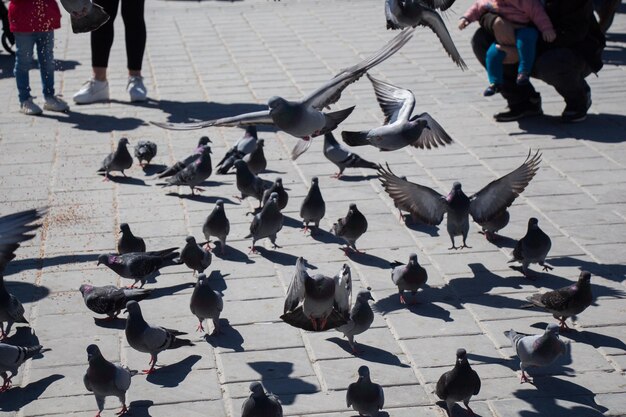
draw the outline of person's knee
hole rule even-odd
[[[553,86],[562,84],[575,83],[580,82],[584,77],[581,70],[582,66],[576,59],[572,51],[551,50],[543,53],[536,58],[533,75],[545,82]]]

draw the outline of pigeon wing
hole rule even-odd
[[[384,124],[392,124],[396,122],[407,122],[413,110],[415,103],[415,98],[413,94],[410,90],[401,88],[374,78],[367,73],[367,76],[373,86],[378,103],[384,113],[385,119]]]
[[[150,350],[150,352],[158,352],[162,350],[167,349],[168,345],[174,337],[170,335],[166,329],[159,327],[148,325],[142,334],[142,340],[146,348]]]
[[[129,370],[118,365],[115,365],[116,370],[114,383],[117,389],[125,393],[129,388],[131,383],[131,373]]]
[[[159,127],[170,130],[196,130],[213,126],[224,126],[231,127],[238,126],[261,125],[274,125],[269,113],[269,109],[260,111],[247,113],[235,116],[217,119],[206,121],[187,123],[150,122],[152,124]]]
[[[417,148],[424,149],[424,148],[429,149],[438,147],[439,145],[444,146],[453,142],[452,138],[448,134],[438,122],[427,113],[423,113],[418,116],[411,119],[412,120],[425,120],[427,123],[427,128],[423,129],[419,137],[411,145]]]
[[[334,302],[337,307],[338,312],[344,316],[349,315],[350,311],[350,307],[352,286],[351,274],[349,269],[345,275],[343,269],[347,267],[344,265],[340,271],[334,277],[335,285]]]
[[[467,69],[467,66],[461,57],[440,15],[435,10],[423,8],[421,23],[431,29],[439,39],[446,52],[455,63],[463,70]]]
[[[422,1],[431,8],[434,9],[438,9],[442,11],[446,11],[448,9],[454,4],[455,0],[411,0],[415,2]]]
[[[304,257],[299,257],[296,263],[296,269],[293,277],[288,289],[284,307],[284,312],[293,311],[304,298],[305,296],[305,280],[308,276],[306,269]]]
[[[0,275],[8,263],[15,257],[14,253],[22,242],[26,241],[34,237],[30,232],[40,227],[40,224],[31,224],[42,217],[46,214],[47,208],[40,208],[23,211],[0,217]]]
[[[561,311],[566,310],[576,290],[571,286],[563,288],[548,292],[541,296],[540,300],[547,309],[557,311]]]

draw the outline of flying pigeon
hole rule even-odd
[[[258,214],[255,214],[250,226],[250,233],[244,238],[252,238],[252,245],[250,248],[250,253],[256,253],[255,242],[266,237],[269,237],[274,249],[279,247],[276,242],[277,233],[282,229],[284,217],[279,208],[278,207],[278,195],[274,192],[268,201]]]
[[[4,343],[0,343],[0,375],[3,379],[3,384],[0,388],[0,393],[7,391],[11,386],[13,377],[17,376],[19,367],[27,360],[42,352],[42,346],[38,345],[29,347],[15,346]],[[7,376],[7,372],[11,372],[11,376]]]
[[[212,174],[211,157],[211,148],[207,145],[205,145],[200,156],[196,160],[174,175],[167,179],[166,183],[161,186],[190,186],[192,195],[194,195],[195,190],[202,191],[204,190],[198,187],[198,186],[208,178]]]
[[[251,392],[249,398],[246,399],[242,405],[242,410],[241,417],[283,417],[283,412],[281,404],[278,398],[274,394],[265,392],[261,383],[257,382],[252,382],[249,388]]]
[[[377,165],[362,158],[358,155],[352,152],[340,144],[335,138],[333,134],[330,132],[324,135],[324,140],[323,153],[326,158],[338,167],[339,171],[331,177],[336,178],[340,178],[346,168],[360,168],[377,169]]]
[[[129,411],[126,404],[126,393],[130,386],[132,373],[129,369],[112,363],[105,359],[97,345],[92,344],[87,347],[87,355],[89,365],[83,380],[86,389],[94,394],[99,411],[96,417],[99,417],[104,408],[105,400],[107,396],[114,396],[118,398],[122,404],[122,409],[116,414],[120,416],[125,414]]]
[[[129,169],[132,165],[133,159],[127,148],[129,142],[127,138],[124,137],[118,140],[118,145],[115,151],[109,154],[103,161],[101,167],[98,171],[98,173],[104,172],[105,175],[103,181],[109,181],[109,173],[113,171],[121,171],[122,175],[126,177],[124,170]]]
[[[263,194],[266,188],[269,188],[269,183],[251,172],[246,163],[242,160],[235,161],[236,175],[236,185],[241,194],[241,197],[235,197],[241,200],[247,197],[251,197],[256,198],[259,202],[259,209],[262,205]]]
[[[206,246],[210,251],[210,237],[214,236],[218,238],[220,243],[222,255],[225,251],[226,239],[230,231],[230,223],[225,213],[223,200],[220,199],[216,201],[215,207],[205,220],[203,227],[203,233],[207,241]]]
[[[122,254],[134,252],[146,252],[146,245],[144,239],[140,237],[133,235],[132,231],[127,223],[120,224],[120,229],[121,235],[117,243],[117,250],[118,254]]]
[[[174,247],[160,251],[148,252],[134,252],[120,255],[116,254],[103,254],[99,255],[97,265],[104,264],[120,276],[124,278],[134,279],[136,281],[129,287],[133,289],[137,282],[141,282],[140,289],[144,286],[147,279],[161,268],[179,264],[173,260],[179,256],[179,254]]]
[[[467,358],[466,350],[461,348],[456,351],[456,362],[453,369],[442,374],[436,385],[436,393],[439,398],[446,402],[448,415],[452,416],[452,407],[457,402],[462,401],[471,415],[475,415],[469,406],[469,400],[474,395],[478,395],[481,387],[481,382],[477,373],[471,368]]]
[[[325,214],[326,206],[319,187],[318,178],[314,176],[311,180],[311,185],[301,205],[300,212],[300,216],[303,220],[304,229],[303,230],[304,233],[309,230],[309,223],[312,222],[315,224],[315,230],[319,229],[319,223]]]
[[[156,156],[157,152],[157,146],[154,142],[150,141],[138,141],[134,149],[135,156],[142,167],[149,165],[152,159]],[[141,162],[145,160],[145,164]]]
[[[227,174],[234,165],[234,162],[255,151],[258,146],[258,142],[257,129],[255,125],[246,126],[245,135],[237,141],[226,153],[216,166],[218,167],[217,172],[219,175]]]
[[[173,165],[167,168],[159,173],[158,178],[163,178],[171,176],[183,170],[187,166],[193,162],[200,157],[203,152],[204,147],[210,143],[211,141],[208,136],[202,136],[200,139],[194,152],[181,161],[178,161]]]
[[[428,276],[427,272],[418,262],[417,254],[411,252],[407,265],[400,264],[394,267],[391,273],[392,282],[397,286],[400,296],[400,301],[402,304],[406,304],[406,300],[404,296],[404,291],[411,291],[412,295],[415,296],[416,292],[427,282]]]
[[[356,247],[356,240],[367,231],[368,225],[366,218],[358,209],[355,203],[351,203],[348,212],[346,216],[337,220],[337,222],[333,224],[331,231],[337,236],[343,238],[346,242],[346,246],[342,249],[346,255],[350,249],[351,249],[358,253],[362,253]]]
[[[258,139],[257,144],[257,148],[253,151],[242,158],[249,168],[252,173],[257,174],[264,171],[267,166],[267,161],[263,150],[264,146],[264,139]]]
[[[82,284],[79,289],[82,295],[86,306],[92,311],[99,314],[106,314],[110,320],[116,318],[124,307],[125,308],[128,301],[140,301],[149,297],[153,290],[145,289],[118,288],[111,285],[99,287],[87,284]]]
[[[272,193],[276,193],[278,198],[277,203],[279,210],[284,210],[287,205],[289,197],[283,186],[282,178],[277,177],[271,187],[265,190],[263,194],[262,201],[262,205],[265,205],[269,199]]]
[[[190,306],[191,312],[199,319],[198,331],[205,331],[203,324],[204,320],[211,318],[215,329],[211,335],[216,335],[220,333],[219,318],[223,308],[223,302],[222,295],[211,288],[209,280],[206,275],[201,273],[197,278],[197,282],[191,297]]]
[[[374,300],[369,290],[361,290],[357,295],[355,303],[350,313],[348,323],[337,328],[337,330],[343,333],[348,340],[354,354],[357,355],[361,353],[357,348],[354,336],[363,333],[369,329],[374,319],[374,314],[367,300]]]
[[[382,386],[371,381],[369,368],[366,366],[361,366],[358,370],[358,381],[350,384],[346,393],[346,399],[347,407],[352,407],[360,416],[377,417],[384,404],[384,394]]]
[[[520,262],[522,265],[522,271],[525,276],[529,275],[528,265],[532,263],[536,263],[543,267],[544,272],[545,271],[554,269],[545,263],[545,259],[551,247],[551,238],[541,230],[538,225],[538,219],[534,218],[530,218],[528,222],[528,226],[526,234],[523,238],[518,241],[512,253],[509,262]]]
[[[210,251],[204,249],[198,244],[193,236],[188,236],[186,239],[186,244],[180,252],[180,257],[176,261],[180,263],[184,263],[187,267],[195,272],[203,273],[205,269],[209,267],[212,261],[212,256]]]

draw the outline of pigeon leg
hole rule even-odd
[[[338,172],[330,176],[330,178],[338,179],[340,178],[342,174],[341,172]]]
[[[310,320],[313,328],[316,332],[318,329],[318,327],[316,319],[312,317],[309,318]]]
[[[100,411],[94,416],[97,417],[101,417],[101,412]]]
[[[151,374],[155,372],[156,360],[157,360],[156,356],[152,355],[151,354],[151,359],[149,363],[150,367],[148,370],[144,370],[143,373],[147,375]]]
[[[248,248],[250,249],[248,253],[249,254],[257,254],[258,252],[255,247],[254,244],[250,247]]]
[[[198,187],[194,187],[196,191],[197,190],[199,192],[204,192],[205,190],[205,189]]]
[[[454,237],[452,236],[450,236],[452,244],[452,246],[447,249],[450,250],[456,250],[458,249],[455,244]]]
[[[571,330],[569,326],[567,325],[566,321],[567,317],[560,317],[559,319],[558,317],[560,327],[560,331],[566,332],[565,331]]]
[[[209,251],[213,250],[212,249],[210,245],[211,241],[209,240],[208,240],[203,247],[205,250]]]
[[[406,300],[402,291],[400,291],[400,303],[402,304],[406,304]]]
[[[125,414],[129,411],[126,405],[127,404],[121,404],[123,405],[122,409],[118,412],[117,411],[116,415],[121,416]]]
[[[102,181],[103,182],[109,182],[110,180],[108,174],[108,172],[105,172],[105,175]]]
[[[7,333],[5,333],[4,326],[3,324],[0,324],[0,341],[5,339],[7,337]]]
[[[362,351],[357,348],[357,345],[355,341],[353,336],[348,336],[348,341],[352,349],[352,351],[353,355],[358,356],[363,353]]]
[[[417,299],[416,291],[411,291],[412,299],[411,301],[411,305],[415,305],[418,304]]]
[[[204,327],[203,326],[202,320],[200,320],[196,330],[197,332],[200,331],[205,331]]]
[[[463,402],[468,411],[468,412],[471,416],[475,416],[475,414],[471,408],[469,406],[469,400],[464,400]]]
[[[524,383],[526,382],[530,383],[530,381],[527,375],[524,370],[522,370],[522,374],[521,376],[520,383]]]
[[[124,172],[124,170],[121,171],[121,172],[124,177],[128,177],[127,176]]]
[[[220,334],[221,334],[219,322],[219,318],[215,318],[211,320],[213,321],[214,329],[212,333],[211,332],[211,336],[216,336]]]
[[[540,264],[538,265],[542,266],[544,272],[545,271],[553,270],[553,267],[549,265],[544,263],[545,262],[538,263]]]
[[[320,327],[320,330],[325,330],[325,329],[327,322],[328,317],[327,316],[321,319]]]

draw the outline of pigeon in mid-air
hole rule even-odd
[[[132,372],[127,368],[110,362],[104,358],[98,346],[94,344],[87,346],[87,355],[89,365],[83,379],[84,384],[86,389],[94,394],[99,411],[97,417],[104,410],[106,396],[114,396],[118,398],[122,405],[122,409],[116,413],[119,416],[123,415],[129,411],[126,404],[126,393],[131,384]]]
[[[269,109],[220,119],[196,123],[175,124],[171,123],[151,123],[164,128],[178,130],[198,129],[213,126],[230,126],[271,125],[293,136],[300,139],[292,151],[292,159],[296,159],[310,147],[312,138],[326,133],[333,130],[350,115],[354,107],[327,113],[321,111],[339,100],[344,89],[357,80],[373,67],[384,61],[401,49],[413,36],[414,28],[407,28],[392,39],[376,53],[355,65],[341,71],[337,75],[307,96],[297,101],[290,101],[278,96],[271,97],[268,101]]]
[[[99,5],[92,2],[92,0],[61,0],[60,2],[64,8],[70,15],[71,26],[73,33],[82,33],[91,32],[99,28],[107,22],[110,18],[109,14]]]
[[[151,160],[156,156],[157,152],[157,144],[151,141],[140,141],[135,145],[134,152],[135,156],[138,160],[140,166],[144,167],[150,164]],[[142,162],[145,161],[145,164]]]
[[[0,393],[7,391],[11,386],[12,382],[12,378],[16,376],[19,368],[24,362],[33,357],[42,351],[42,345],[30,346],[31,347],[9,345],[5,343],[0,343],[0,375],[3,379],[3,384],[0,388]],[[7,376],[7,372],[11,372],[11,376]]]
[[[245,155],[242,159],[247,164],[249,168],[252,173],[257,174],[264,171],[267,167],[267,161],[264,152],[264,139],[258,139],[257,144],[257,148],[249,154]]]
[[[346,393],[346,399],[347,407],[352,407],[352,409],[359,413],[359,416],[377,417],[384,404],[384,394],[382,386],[371,381],[369,368],[366,366],[361,366],[358,370],[358,380],[350,384]]]
[[[204,147],[208,145],[211,141],[208,136],[202,136],[199,140],[196,148],[193,153],[186,157],[185,159],[178,161],[173,165],[168,167],[164,170],[159,173],[157,177],[162,178],[172,176],[181,171],[186,167],[193,162],[202,155]]]
[[[319,223],[325,214],[326,206],[319,187],[319,182],[317,177],[313,177],[311,180],[311,184],[307,194],[302,202],[300,210],[300,216],[303,220],[304,227],[303,232],[306,233],[309,229],[309,223],[313,222],[316,230],[319,229]]]
[[[467,248],[466,241],[469,230],[469,214],[477,223],[482,224],[500,215],[528,185],[538,170],[542,155],[537,151],[533,156],[530,152],[523,164],[513,171],[493,181],[474,194],[468,197],[463,191],[460,182],[455,182],[451,191],[445,196],[428,187],[403,180],[392,173],[388,165],[386,169],[379,166],[379,178],[385,190],[399,207],[408,208],[412,216],[424,223],[430,225],[439,225],[447,212],[447,230],[453,246],[448,249],[460,249],[455,244],[454,240],[455,236],[462,236],[463,242],[460,248]]]
[[[164,350],[175,349],[185,346],[194,346],[194,343],[186,339],[181,339],[177,337],[187,333],[148,324],[143,317],[140,306],[136,301],[129,301],[126,306],[128,314],[128,318],[126,322],[125,333],[128,344],[134,349],[140,352],[151,354],[150,369],[143,371],[147,374],[154,372],[157,361],[158,354]]]
[[[129,142],[127,138],[124,137],[119,140],[116,150],[109,154],[103,161],[101,167],[98,171],[98,173],[104,173],[104,177],[103,181],[109,181],[109,173],[113,171],[120,171],[125,178],[126,176],[123,170],[129,169],[132,165],[133,159],[127,148]]]
[[[361,290],[357,295],[355,303],[350,313],[348,323],[337,328],[338,331],[343,333],[348,340],[354,354],[357,355],[361,353],[357,348],[354,336],[363,333],[369,329],[374,319],[374,314],[367,300],[374,300],[369,289],[367,290]]]
[[[217,173],[221,175],[227,174],[234,165],[235,161],[243,158],[257,149],[258,145],[257,129],[255,125],[246,126],[244,136],[237,140],[237,142],[225,153],[224,157],[220,160],[216,166],[217,168]]]
[[[249,388],[251,393],[249,397],[243,402],[242,407],[241,417],[283,417],[283,412],[281,404],[278,398],[272,393],[266,393],[261,383],[255,381],[250,384]]]
[[[264,180],[251,172],[246,163],[242,160],[235,161],[236,177],[236,185],[241,194],[241,197],[235,197],[242,200],[248,197],[253,197],[259,201],[259,208],[262,207],[263,194],[266,188],[269,188],[270,184],[269,182]]]
[[[534,218],[529,218],[526,235],[518,241],[512,253],[509,262],[520,262],[522,265],[522,272],[525,276],[529,276],[529,271],[528,266],[532,263],[536,263],[543,267],[543,271],[552,270],[552,267],[545,263],[546,257],[551,247],[551,239],[546,233],[541,230],[538,224],[538,219]]]
[[[453,369],[442,374],[436,385],[436,393],[439,398],[446,402],[448,415],[452,416],[452,408],[456,402],[462,401],[470,414],[475,415],[469,406],[469,400],[474,395],[478,395],[481,387],[481,382],[479,376],[471,367],[468,361],[466,350],[461,348],[456,351],[456,362]]]
[[[536,306],[542,308],[552,314],[559,322],[561,330],[563,331],[569,328],[566,323],[567,318],[578,315],[593,303],[593,296],[590,283],[591,275],[588,271],[581,271],[578,281],[574,284],[552,291],[541,294],[537,294],[527,297],[532,306]]]
[[[419,264],[417,254],[411,253],[409,257],[409,262],[405,265],[401,264],[394,267],[391,273],[392,282],[397,286],[400,296],[400,301],[402,304],[406,304],[406,300],[404,296],[404,291],[410,291],[414,297],[416,293],[427,281],[428,277],[427,271]]]
[[[209,267],[212,261],[212,257],[211,252],[203,248],[198,244],[193,236],[188,236],[186,239],[186,244],[180,252],[180,256],[176,261],[180,263],[184,263],[188,268],[195,272],[203,273],[205,269]]]
[[[99,255],[97,265],[103,264],[112,270],[121,277],[136,280],[129,288],[134,288],[137,282],[141,282],[141,289],[149,277],[156,273],[161,268],[168,266],[179,265],[175,260],[180,254],[175,251],[179,248],[170,248],[161,251],[145,252],[134,252],[120,255],[116,254],[103,254]]]
[[[121,310],[125,308],[128,301],[140,301],[149,297],[152,291],[148,289],[128,288],[120,288],[110,285],[99,287],[88,284],[82,284],[79,289],[82,295],[86,306],[92,311],[99,314],[106,314],[109,319],[114,319],[120,314]]]
[[[117,243],[117,253],[122,254],[134,252],[146,252],[146,245],[144,239],[140,237],[135,236],[132,232],[129,225],[125,223],[120,224],[120,229],[121,235]]]
[[[278,195],[274,192],[268,201],[259,213],[255,214],[250,225],[250,233],[244,238],[252,238],[252,244],[250,248],[250,253],[256,253],[255,245],[256,241],[268,237],[275,249],[280,247],[276,243],[277,233],[282,229],[284,218],[278,206]]]
[[[193,196],[195,190],[202,191],[204,189],[197,187],[203,182],[212,174],[211,155],[211,148],[207,145],[203,147],[201,155],[198,158],[183,169],[171,177],[167,179],[165,184],[162,184],[162,187],[169,186],[189,186]]]
[[[210,237],[213,236],[217,237],[220,242],[221,251],[222,255],[225,251],[226,239],[230,231],[230,223],[225,213],[223,200],[220,199],[216,201],[215,207],[207,217],[203,225],[203,233],[206,240],[207,240],[206,246],[210,251]]]
[[[278,198],[277,203],[279,210],[284,210],[287,205],[289,197],[283,186],[282,178],[277,177],[274,182],[269,188],[264,191],[262,199],[262,205],[264,205],[269,199],[272,193],[276,193]]]
[[[358,155],[352,152],[340,144],[335,138],[333,134],[330,132],[324,135],[323,153],[326,158],[338,167],[339,171],[331,177],[336,178],[340,178],[346,168],[360,168],[377,169],[378,165],[368,161],[362,158]]]
[[[410,145],[417,148],[426,149],[434,148],[452,143],[452,139],[438,122],[433,119],[427,112],[411,117],[415,104],[415,97],[411,91],[373,78],[367,74],[373,86],[377,100],[385,116],[383,126],[359,132],[351,131],[342,131],[342,137],[345,143],[351,146],[358,146],[371,145],[382,151],[394,151]]]
[[[190,311],[199,319],[198,331],[205,331],[203,324],[204,320],[211,319],[214,326],[214,331],[210,335],[216,335],[220,333],[219,318],[223,308],[223,298],[221,294],[211,288],[210,281],[205,274],[199,274],[197,278],[197,282],[191,297],[190,304]]]
[[[531,335],[519,333],[512,329],[504,332],[505,336],[510,340],[520,360],[521,376],[521,383],[526,382],[530,382],[526,373],[527,367],[541,367],[550,365],[553,362],[561,355],[566,353],[568,345],[559,338],[559,326],[554,323],[549,323],[546,328],[544,334],[540,335]]]
[[[351,203],[348,212],[346,216],[338,219],[336,223],[334,223],[331,230],[336,236],[340,237],[346,241],[346,246],[342,250],[347,254],[350,249],[358,253],[362,253],[356,247],[356,240],[367,231],[368,225],[366,218],[358,209],[355,203]]]

